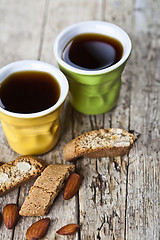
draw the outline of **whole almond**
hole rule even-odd
[[[64,193],[63,195],[65,200],[69,200],[70,199],[76,194],[80,187],[81,182],[81,178],[78,174],[74,173],[69,176],[71,177],[69,177],[64,189]]]
[[[47,232],[50,224],[50,218],[46,218],[42,219],[32,224],[28,229],[26,233],[26,238],[29,240],[33,240],[42,238]]]
[[[77,224],[70,224],[66,225],[59,229],[56,233],[60,235],[71,235],[78,231],[80,228],[81,227]]]
[[[17,222],[19,218],[19,213],[18,206],[15,204],[7,204],[3,209],[3,217],[6,228],[11,229],[14,227]]]

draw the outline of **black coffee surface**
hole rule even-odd
[[[123,47],[121,43],[116,39],[103,35],[99,34],[95,34],[89,33],[91,34],[82,34],[75,37],[66,45],[62,54],[62,59],[67,63],[72,66],[80,69],[89,70],[100,70],[108,67],[111,66],[116,63],[121,59],[123,52]]]
[[[16,113],[34,113],[42,111],[47,109],[54,105],[58,101],[60,94],[60,88],[58,83],[55,78],[48,73],[44,72],[36,71],[23,71],[21,72],[16,72],[7,77],[0,85],[0,106],[6,110]]]

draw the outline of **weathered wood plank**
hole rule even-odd
[[[77,172],[84,178],[78,195],[68,201],[64,201],[61,193],[57,198],[48,216],[52,219],[48,234],[43,238],[48,240],[57,239],[75,239],[79,240],[96,239],[143,239],[151,239],[158,240],[160,236],[160,204],[160,188],[159,184],[160,170],[159,158],[160,138],[160,113],[159,109],[160,103],[160,63],[158,52],[160,46],[159,35],[159,14],[160,4],[158,0],[154,1],[149,0],[145,1],[141,0],[129,1],[125,0],[94,0],[90,1],[82,0],[57,1],[45,0],[36,1],[12,0],[7,5],[5,0],[0,0],[0,28],[1,32],[0,43],[1,54],[0,67],[11,62],[22,59],[37,59],[45,61],[57,66],[52,49],[54,39],[62,29],[71,24],[79,21],[92,19],[110,21],[120,26],[130,34],[133,44],[133,51],[122,77],[122,91],[116,108],[109,113],[97,116],[89,116],[76,112],[67,101],[61,118],[62,128],[60,141],[52,151],[39,157],[50,163],[65,163],[62,153],[64,145],[73,138],[87,131],[104,127],[119,127],[135,131],[140,134],[134,147],[128,156],[122,158],[82,159],[76,162]],[[25,239],[25,232],[30,224],[41,218],[23,218],[19,220],[15,230],[9,232],[2,223],[0,234],[0,239]],[[12,201],[21,205],[33,183],[29,183],[24,186],[11,192],[5,196],[0,198],[0,206],[1,212],[4,205]],[[77,222],[82,225],[80,233],[69,237],[58,236],[55,232],[62,226],[71,222]],[[0,144],[1,157],[0,162],[7,162],[19,155],[12,151],[8,145],[1,127]]]
[[[59,32],[64,28],[76,22],[89,19],[96,18],[101,14],[101,9],[97,7],[97,1],[92,1],[92,6],[89,1],[87,2],[82,0],[77,3],[77,1],[72,0],[69,2],[60,0],[62,1],[47,1],[48,7],[46,7],[47,14],[45,14],[46,18],[44,22],[44,31],[43,42],[40,55],[40,60],[46,61],[52,64],[57,65],[52,50],[53,42]],[[77,196],[72,199],[68,201],[64,201],[62,195],[60,195],[54,204],[48,216],[50,216],[53,221],[53,226],[49,230],[47,235],[46,235],[45,239],[79,239],[79,235],[77,234],[69,237],[59,236],[55,233],[59,228],[66,224],[74,222],[79,224],[79,208],[78,206],[79,202]],[[62,151],[65,144],[73,138],[73,129],[72,131],[73,117],[72,119],[73,110],[68,101],[65,105],[64,111],[61,117],[62,129],[60,141],[57,145],[54,150],[44,156],[47,162],[61,163],[65,163],[62,155]]]
[[[108,234],[111,237],[108,239],[126,239],[126,209],[127,199],[128,173],[128,169],[129,161],[128,156],[126,156],[122,158],[117,158],[113,159],[113,163],[111,162],[113,170],[111,174],[110,173],[112,181],[109,181],[109,184],[114,186],[114,183],[118,183],[113,189],[112,195],[114,196],[112,206],[110,203],[109,209],[111,209],[107,217],[110,219],[110,225],[114,226],[110,230]],[[116,109],[113,110],[111,116],[111,127],[119,127],[130,131],[130,106],[131,88],[132,74],[131,76],[132,70],[131,72],[132,66],[132,54],[126,65],[126,67],[122,75],[122,88],[119,100]],[[132,1],[106,1],[106,16],[105,20],[110,21],[123,28],[129,35],[133,42],[132,22],[133,14],[133,5]]]
[[[159,180],[160,176],[159,149],[160,151],[160,126],[159,122],[160,118],[160,101],[159,94],[160,90],[159,73],[160,62],[158,50],[160,47],[159,25],[160,26],[159,16],[160,2],[158,1],[142,1],[136,0],[134,3],[134,47],[133,57],[132,82],[131,108],[130,119],[130,127],[141,134],[130,156],[130,162],[128,174],[128,185],[127,208],[126,216],[127,218],[127,226],[126,239],[151,239],[156,240],[160,239],[160,188]]]
[[[4,0],[0,0],[0,28],[1,32],[0,43],[1,54],[0,63],[0,67],[10,63],[10,62],[17,61],[23,59],[37,59],[39,49],[40,35],[41,31],[42,19],[44,4],[44,0],[40,0],[37,7],[37,0],[29,1],[18,1],[12,0],[8,3]],[[23,231],[27,226],[27,221],[20,220],[16,227],[15,234],[18,236],[14,238],[14,230],[7,230],[4,225],[4,223],[2,223],[0,234],[0,239],[6,240],[11,239],[19,239],[24,237],[25,231]],[[16,158],[17,154],[13,151],[9,147],[1,127],[0,143],[1,161],[4,162],[8,162]],[[18,203],[19,190],[18,188],[3,197],[0,197],[0,210],[2,213],[2,208],[8,203]],[[26,185],[27,191],[32,183]],[[25,222],[25,224],[21,224],[21,221]],[[31,221],[28,222],[31,223]]]
[[[37,59],[39,48],[41,30],[43,17],[43,11],[45,0],[41,0],[37,2],[36,0],[30,1],[25,2],[24,0],[20,1],[16,0],[10,0],[6,7],[6,0],[0,0],[0,27],[1,31],[0,44],[1,52],[0,67],[1,67],[11,62],[23,59]]]
[[[81,239],[125,239],[125,218],[126,196],[127,174],[128,157],[123,158],[105,158],[93,160],[84,159],[78,163],[78,167],[84,175],[84,187],[79,191],[80,209],[80,219],[82,226]],[[97,129],[102,127],[106,128],[111,127],[120,127],[129,130],[130,87],[130,81],[127,80],[130,78],[130,70],[126,70],[123,76],[121,95],[117,107],[109,113],[97,116],[93,116],[88,120],[86,116],[79,116],[75,117],[75,124],[74,131],[76,132],[76,136],[84,132],[84,130],[88,131],[92,129]],[[103,4],[103,9],[102,20],[110,21],[120,26],[131,33],[132,15],[130,15],[132,8],[131,2],[125,1],[106,1]],[[128,11],[126,16],[122,11],[124,4]],[[128,63],[126,68],[129,69],[132,67]],[[79,127],[83,125],[83,128]]]

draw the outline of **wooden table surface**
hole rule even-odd
[[[52,50],[53,42],[60,31],[73,23],[85,20],[100,20],[112,22],[120,26],[130,35],[133,46],[133,50],[122,77],[122,88],[117,107],[108,113],[96,116],[84,115],[75,111],[67,101],[61,118],[62,128],[61,137],[56,147],[48,153],[41,156],[47,163],[65,163],[62,153],[65,144],[72,139],[85,132],[95,129],[113,127],[119,127],[133,132],[138,139],[128,156],[115,158],[85,159],[75,162],[77,171],[83,179],[79,193],[69,201],[64,201],[61,193],[55,201],[48,215],[51,219],[51,225],[47,234],[43,239],[51,240],[58,239],[93,240],[97,239],[108,240],[140,240],[160,240],[160,234],[160,150],[160,50],[160,0],[153,0],[66,0],[7,0],[0,0],[0,67],[15,61],[23,59],[35,59],[42,60],[57,66]],[[0,228],[0,240],[18,240],[25,239],[26,229],[40,217],[21,217],[13,230],[7,230],[3,222]],[[34,181],[14,190],[0,198],[0,213],[7,203],[16,203],[21,206]],[[19,156],[9,146],[0,126],[0,162],[8,162]],[[81,231],[75,235],[67,237],[57,235],[55,231],[67,223],[77,223],[81,225]]]

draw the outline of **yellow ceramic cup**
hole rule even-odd
[[[11,74],[16,72],[23,71],[39,71],[46,72],[52,75],[57,81],[60,87],[60,96],[56,104],[49,108],[43,111],[35,113],[27,114],[23,114],[10,112],[0,107],[0,116],[3,129],[7,138],[9,144],[13,150],[20,154],[24,154],[37,155],[45,153],[52,149],[56,144],[59,138],[60,132],[60,122],[59,117],[61,113],[63,106],[65,100],[67,96],[69,87],[68,86],[68,82],[65,76],[58,69],[51,65],[47,63],[39,61],[31,60],[25,60],[12,63],[0,69],[0,83],[7,77]]]

